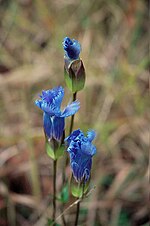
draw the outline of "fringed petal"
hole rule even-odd
[[[96,136],[96,132],[93,130],[89,130],[87,133],[87,137],[90,142],[94,140]]]
[[[76,101],[72,102],[73,103],[67,105],[67,107],[66,107],[61,115],[61,117],[68,117],[75,114],[79,109],[80,108],[80,104],[79,101]]]
[[[66,141],[68,146],[69,146],[71,141],[74,141],[76,138],[77,137],[82,133],[83,134],[80,129],[74,131],[69,135],[71,136],[69,136],[65,139],[65,143]]]

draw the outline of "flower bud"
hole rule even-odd
[[[65,37],[63,42],[63,46],[65,54],[64,58],[65,64],[65,73],[64,73],[66,84],[73,94],[74,93],[83,89],[84,88],[85,80],[85,71],[83,63],[79,56],[81,51],[81,46],[79,42],[77,40],[68,38],[69,37]]]
[[[72,61],[69,65],[67,60],[65,60],[65,70],[64,75],[66,83],[68,87],[71,91],[73,93],[74,93],[83,89],[84,88],[85,80],[85,71],[84,66],[82,60],[79,59]]]

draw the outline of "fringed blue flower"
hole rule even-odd
[[[67,150],[70,155],[70,162],[74,178],[75,178],[77,182],[81,182],[84,181],[85,183],[89,180],[92,163],[92,158],[94,154],[95,156],[96,151],[96,147],[92,144],[93,139],[95,139],[96,135],[95,131],[91,130],[90,129],[87,133],[87,136],[84,136],[83,132],[79,129],[71,133],[71,135],[66,138],[65,141],[66,141],[68,146]]]
[[[43,125],[45,133],[49,140],[50,140],[53,138],[58,141],[60,141],[62,137],[64,129],[65,123],[65,118],[75,114],[79,109],[80,108],[79,103],[78,101],[75,101],[70,104],[68,104],[66,108],[62,111],[60,110],[61,105],[64,95],[64,89],[60,86],[50,90],[46,90],[42,91],[42,95],[40,95],[41,100],[36,100],[34,104],[44,111],[43,118]]]
[[[79,42],[78,41],[74,39],[70,39],[69,37],[65,37],[63,42],[63,46],[65,53],[65,57],[72,61],[72,60],[76,60],[79,59],[79,55],[81,51],[81,47]]]

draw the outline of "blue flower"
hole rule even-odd
[[[74,178],[75,178],[77,182],[82,182],[82,181],[86,182],[88,181],[90,177],[90,173],[92,164],[92,158],[94,154],[95,156],[96,151],[96,147],[92,144],[93,138],[94,140],[96,136],[95,131],[91,130],[90,129],[87,133],[87,136],[84,136],[83,132],[79,129],[74,131],[73,131],[70,136],[69,136],[64,140],[67,142],[68,148],[67,150],[70,155],[70,162]]]
[[[79,42],[78,41],[74,39],[70,39],[69,37],[65,37],[63,42],[63,46],[65,53],[65,57],[72,61],[72,60],[76,60],[79,59],[79,55],[81,51],[81,47]]]
[[[61,105],[64,95],[64,89],[60,86],[50,90],[46,90],[42,91],[42,95],[40,95],[41,100],[36,100],[34,104],[44,111],[43,118],[43,124],[45,133],[49,140],[50,140],[53,138],[59,141],[61,140],[63,134],[65,123],[65,118],[69,116],[73,115],[78,111],[80,106],[78,101],[75,101],[70,104],[69,103],[63,111],[60,110]]]

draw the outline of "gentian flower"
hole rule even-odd
[[[80,43],[77,40],[73,39],[68,38],[70,37],[65,37],[63,41],[63,46],[65,54],[64,56],[65,68],[64,75],[67,86],[71,91],[73,93],[74,93],[83,89],[84,88],[85,80],[85,69],[82,61],[79,56],[81,51],[81,47]]]
[[[65,53],[65,57],[71,60],[75,60],[79,59],[79,55],[81,51],[81,47],[79,42],[78,41],[74,39],[70,39],[69,37],[65,37],[63,41],[63,46]]]
[[[79,102],[77,101],[75,101],[70,104],[68,104],[66,108],[62,111],[60,110],[61,105],[64,95],[64,89],[60,86],[50,90],[46,90],[42,91],[42,95],[40,95],[41,100],[36,100],[34,104],[44,111],[43,118],[43,124],[45,133],[48,139],[50,140],[53,138],[58,141],[60,141],[62,137],[64,129],[65,123],[65,118],[75,114],[79,109]]]
[[[96,136],[95,132],[96,131],[90,130],[87,132],[87,136],[84,136],[83,132],[79,129],[74,131],[73,131],[70,136],[69,136],[64,140],[66,141],[68,146],[67,150],[70,155],[70,162],[73,175],[77,182],[82,182],[86,183],[89,179],[90,178],[90,174],[92,163],[92,158],[94,154],[95,156],[96,151],[96,147],[92,144],[93,138],[94,140]]]

